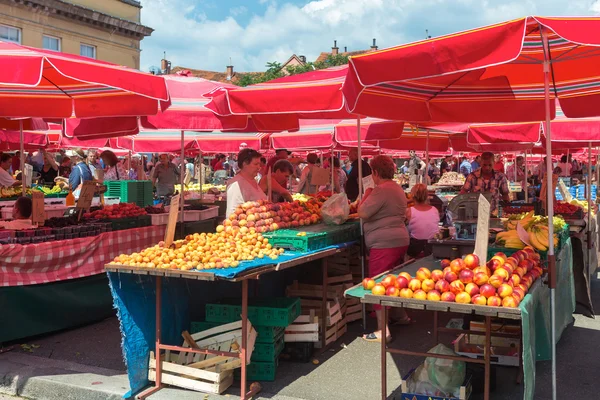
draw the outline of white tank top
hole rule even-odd
[[[438,225],[440,220],[439,213],[435,207],[431,206],[430,210],[424,211],[420,211],[413,207],[410,210],[411,213],[408,228],[411,238],[422,240],[426,240],[431,239],[438,233],[439,229]]]

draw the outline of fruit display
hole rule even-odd
[[[498,233],[496,237],[496,244],[508,248],[512,248],[521,249],[525,247],[525,243],[522,242],[517,231],[517,226],[521,226],[527,233],[529,242],[536,250],[547,251],[549,244],[549,239],[548,218],[534,215],[533,210],[527,213],[517,214],[510,216],[506,224],[507,231]],[[559,216],[555,216],[553,220],[554,226],[554,232],[553,236],[554,246],[557,247],[559,243],[558,234],[566,225],[564,219]]]
[[[520,214],[525,212],[529,212],[535,209],[532,205],[520,205],[516,206],[506,205],[502,207],[503,214],[506,215]]]
[[[271,203],[265,200],[261,200],[253,202],[246,202],[236,208],[236,210],[224,222],[225,227],[255,228],[258,233],[270,232],[282,228],[282,229],[310,225],[320,222],[320,204],[316,199],[312,199],[306,202],[295,201],[291,203]]]
[[[57,184],[55,186],[51,188],[44,186],[38,186],[33,190],[37,190],[41,192],[45,195],[58,194],[65,192],[65,191],[61,185]],[[67,191],[68,189],[68,184],[67,186]]]
[[[457,172],[447,172],[442,175],[440,179],[436,184],[442,186],[446,185],[451,186],[455,186],[464,185],[466,179],[465,179],[464,175],[461,174]]]
[[[226,185],[202,184],[202,193],[211,193],[218,194],[226,191]],[[200,192],[200,183],[194,183],[192,184],[188,184],[185,188],[186,191],[191,191]],[[181,192],[181,185],[177,184],[174,191]]]
[[[160,205],[151,206],[147,206],[145,207],[146,213],[150,215],[155,214],[162,214],[167,213],[163,204],[158,204]]]
[[[583,209],[576,204],[572,204],[568,202],[562,201],[557,201],[554,206],[554,211],[556,214],[567,215],[571,215],[575,214],[581,210]]]
[[[292,197],[294,201],[305,202],[313,198],[314,197],[305,194],[299,193],[294,193],[292,196]]]
[[[94,219],[98,220],[103,219],[117,219],[121,218],[134,217],[147,214],[147,211],[133,203],[120,203],[112,205],[108,205],[101,209],[88,213],[84,213],[84,218],[89,219]]]
[[[23,190],[19,187],[0,187],[0,198],[11,198],[20,196]]]
[[[430,270],[424,267],[418,269],[414,277],[406,272],[402,272],[397,275],[390,274],[386,276],[378,283],[368,277],[362,283],[364,290],[370,290],[373,295],[382,295],[431,301],[439,301],[512,308],[517,307],[533,284],[544,272],[540,265],[540,256],[532,247],[528,246],[508,257],[503,253],[496,253],[485,265],[481,265],[479,258],[474,254],[466,255],[464,259],[459,258],[452,260],[445,259],[440,262],[440,269]]]

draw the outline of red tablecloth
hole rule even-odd
[[[97,274],[103,273],[104,265],[118,255],[131,253],[156,244],[164,238],[164,227],[151,226],[147,227],[105,233],[92,237],[25,245],[16,244],[0,246],[0,286],[17,286],[38,284],[85,277]]]

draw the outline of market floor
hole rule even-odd
[[[359,322],[349,326],[349,332],[328,351],[318,358],[319,364],[280,362],[276,381],[262,383],[261,399],[352,400],[379,399],[379,345],[365,342],[358,337],[363,332]],[[77,329],[27,341],[27,345],[35,344],[40,347],[16,346],[13,352],[51,359],[55,361],[74,362],[84,365],[109,369],[122,374],[125,370],[120,349],[120,336],[116,317],[98,323]],[[557,348],[558,367],[558,398],[597,399],[595,384],[597,380],[597,351],[592,351],[595,342],[600,341],[600,318],[592,319],[577,315],[574,324],[566,330]],[[425,351],[434,346],[430,314],[413,312],[412,316],[417,322],[409,327],[396,327],[392,329],[395,344],[410,343],[415,350]],[[492,394],[492,399],[505,400],[522,398],[522,386],[515,384],[516,368],[497,367],[496,372],[496,389]],[[423,360],[415,357],[388,355],[388,387],[395,390],[400,378],[418,365]],[[551,399],[551,362],[541,362],[537,364],[535,400]],[[179,391],[167,391],[160,395],[152,396],[151,399],[181,399],[194,398],[191,393],[183,393]],[[592,286],[592,296],[596,309],[600,311],[600,281],[594,279]],[[227,393],[228,400],[239,394],[239,388],[234,386]],[[474,393],[472,399],[483,399],[481,393]],[[209,396],[205,399],[226,398],[221,396]],[[453,337],[448,336],[445,342],[449,344]],[[400,398],[394,392],[389,398]],[[370,325],[374,325],[374,320],[369,320]]]

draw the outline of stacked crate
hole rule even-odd
[[[360,257],[360,246],[356,245],[337,255],[328,259],[328,269],[330,277],[329,283],[335,282],[342,283],[350,287],[360,283],[362,280],[362,269]],[[347,323],[362,319],[362,307],[359,298],[346,298],[345,318]]]
[[[277,369],[279,356],[283,350],[284,344],[284,331],[300,314],[301,310],[300,299],[294,298],[273,298],[269,299],[253,299],[249,302],[248,313],[248,318],[257,333],[257,338],[251,358],[251,362],[247,367],[247,380],[274,381]],[[221,304],[206,304],[206,322],[200,323],[193,323],[192,330],[202,329],[213,324],[219,324],[240,320],[241,306],[238,301],[223,301]]]

